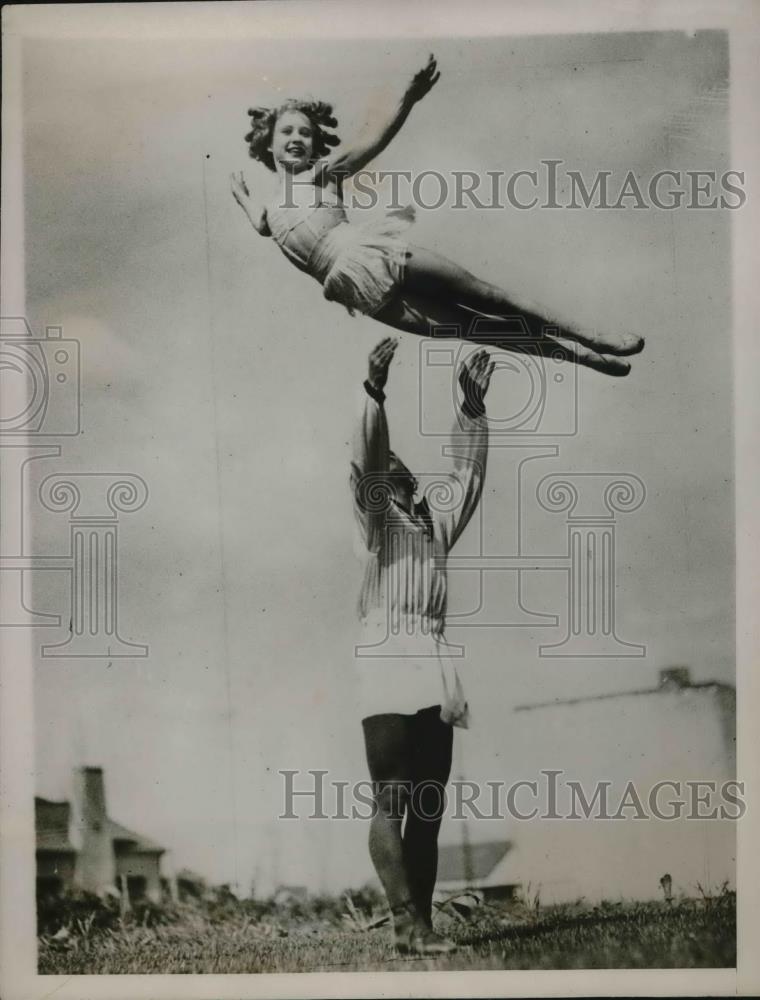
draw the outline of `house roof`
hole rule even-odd
[[[76,852],[69,839],[70,806],[67,801],[56,802],[36,797],[35,802],[36,847],[37,851]],[[107,830],[113,841],[123,843],[130,852],[143,853],[164,853],[164,848],[147,838],[106,817]]]
[[[707,690],[721,694],[727,694],[735,697],[735,689],[733,685],[717,681],[706,681],[704,682],[687,683],[673,688],[664,686],[636,689],[563,699],[557,698],[553,700],[515,706],[514,711],[529,711],[551,707],[571,705],[617,699],[623,697],[634,697],[665,693],[670,693],[674,690],[681,691]]]
[[[176,879],[205,885],[206,881],[204,877],[193,870],[186,867],[184,867],[176,872]]]
[[[107,818],[108,831],[114,841],[120,841],[129,843],[129,850],[146,853],[164,852],[164,848],[148,838],[132,831],[111,819]]]
[[[65,801],[58,802],[35,797],[35,812],[36,846],[37,850],[74,853],[74,849],[68,837],[70,810],[69,803]]]
[[[474,843],[469,846],[469,859],[465,859],[465,851],[462,844],[444,845],[439,848],[438,880],[442,882],[464,881],[470,878],[474,881],[486,878],[511,849],[513,845],[508,841]]]

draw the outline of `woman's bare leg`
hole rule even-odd
[[[548,335],[534,337],[516,330],[516,324],[505,320],[503,336],[493,329],[498,321],[490,321],[488,333],[478,329],[477,315],[454,302],[424,297],[410,292],[396,297],[379,311],[373,314],[373,318],[397,330],[421,336],[445,339],[461,339],[518,353],[551,357],[561,350],[569,361],[614,376],[626,376],[630,370],[630,363],[622,358],[597,352],[579,343],[569,341],[563,342]],[[443,337],[443,327],[448,335]]]
[[[576,330],[540,314],[526,304],[522,304],[501,288],[478,278],[456,263],[433,251],[412,246],[406,266],[404,289],[432,299],[452,300],[479,313],[507,318],[519,318],[531,337],[542,337],[546,331],[551,335],[576,341],[600,353],[626,355],[638,353],[644,346],[643,338],[629,333],[604,335]]]

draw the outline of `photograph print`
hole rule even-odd
[[[382,974],[377,987],[392,996],[412,971],[423,995],[467,994],[451,972],[529,974],[520,989],[540,993],[546,972],[614,969],[621,993],[630,970],[683,970],[659,990],[674,995],[714,982],[719,993],[737,966],[737,889],[737,839],[748,805],[737,756],[734,269],[731,243],[749,200],[747,164],[732,155],[733,28],[719,17],[660,27],[657,18],[572,29],[539,3],[533,23],[519,5],[475,4],[471,22],[443,3],[440,24],[415,17],[423,6],[390,4],[363,27],[359,4],[215,5],[161,5],[103,4],[62,15],[31,7],[4,10],[12,105],[4,130],[18,157],[3,182],[22,233],[6,272],[0,349],[7,400],[0,433],[8,532],[3,550],[2,635],[28,643],[29,722],[11,746],[25,781],[11,840],[28,863],[17,880],[37,997],[57,981],[70,997],[80,977],[97,996],[102,976],[247,975],[253,997],[268,973]],[[131,996],[177,996],[164,980]],[[291,995],[309,995],[308,975],[290,981]]]

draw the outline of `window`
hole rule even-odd
[[[145,898],[147,886],[147,882],[146,877],[142,876],[131,875],[127,877],[127,888],[130,900],[135,901]]]
[[[37,899],[55,898],[61,895],[63,887],[62,878],[55,876],[41,876],[37,878],[36,885]]]

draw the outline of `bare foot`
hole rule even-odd
[[[584,349],[583,353],[576,351],[574,360],[578,363],[605,374],[615,377],[625,377],[630,373],[631,367],[630,362],[612,354],[600,354],[588,349]]]
[[[642,351],[645,345],[645,341],[642,336],[631,333],[624,333],[616,335],[605,335],[598,338],[595,343],[590,343],[588,346],[596,347],[597,350],[616,355],[631,355],[636,354]]]
[[[630,362],[615,355],[599,353],[575,340],[566,340],[547,336],[539,340],[505,340],[496,345],[505,350],[520,353],[533,354],[545,357],[563,356],[569,361],[615,377],[626,377],[632,368]]]
[[[645,345],[644,337],[633,333],[603,334],[583,333],[562,328],[553,328],[549,325],[544,331],[547,336],[552,337],[567,338],[596,352],[620,356],[633,355],[642,351]]]

